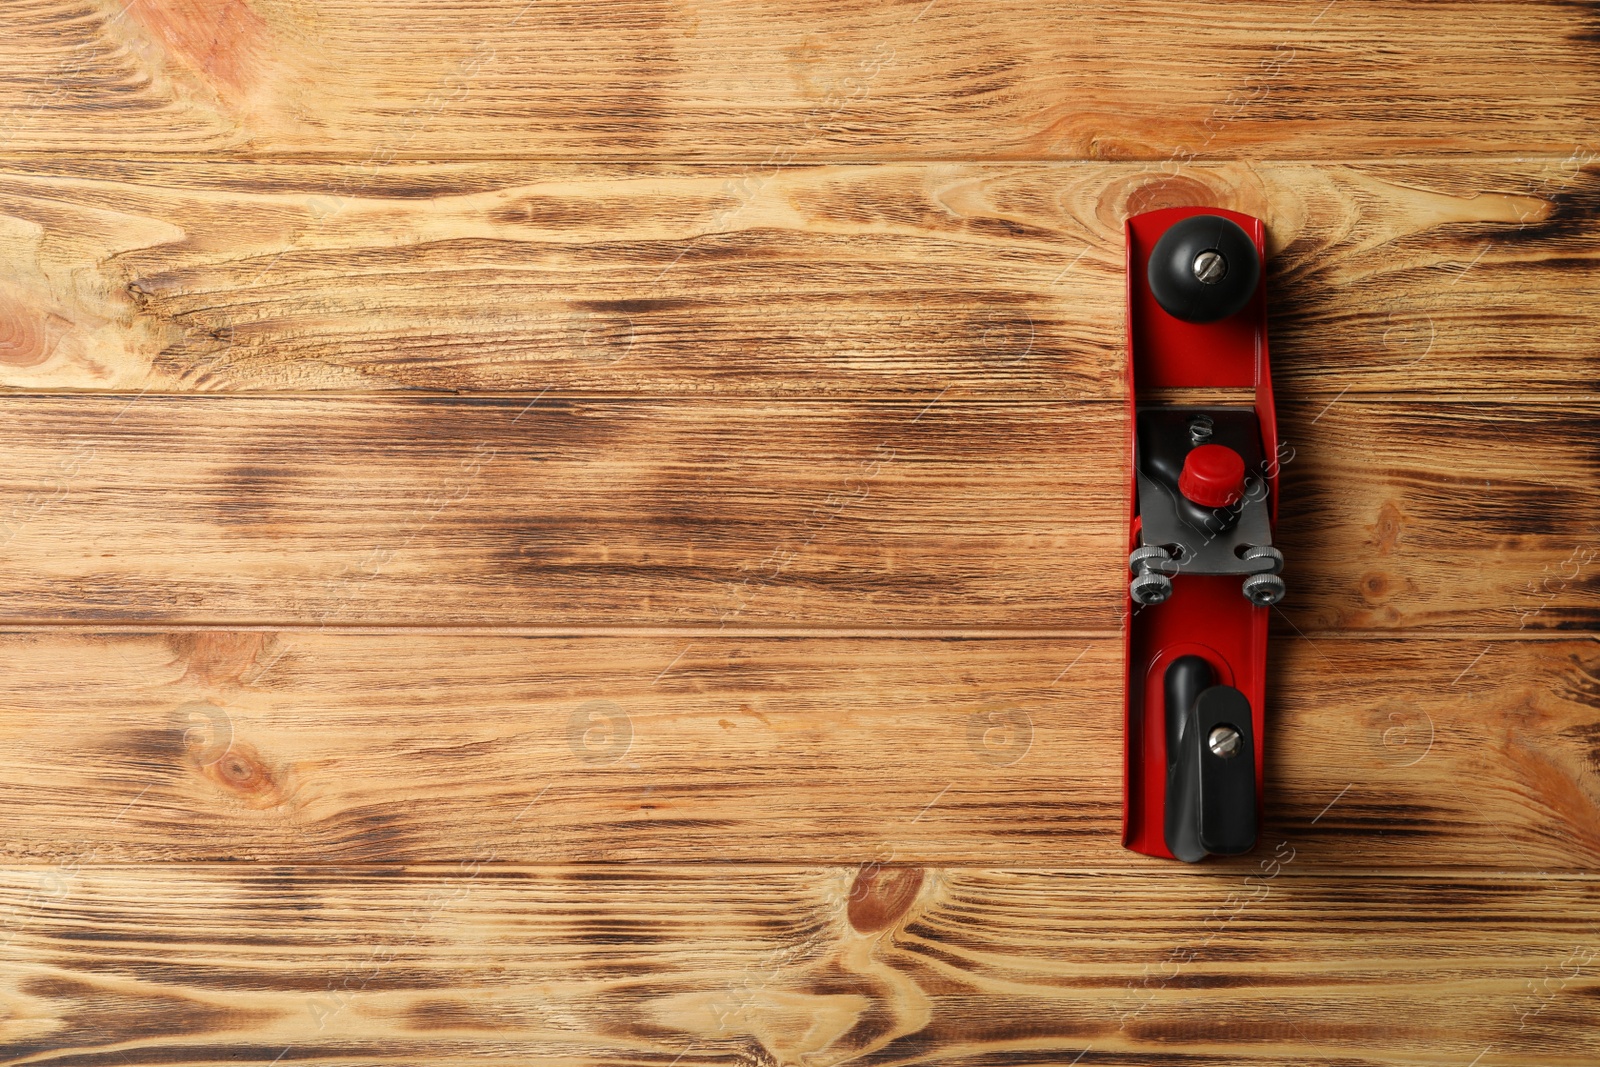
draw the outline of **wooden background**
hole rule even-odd
[[[1055,1065],[1593,1065],[1600,1057],[1600,117],[1600,9],[1585,3],[792,2],[481,0],[7,0],[0,42],[0,746],[0,1051],[5,1062],[80,1067],[187,1064]],[[1225,205],[1267,220],[1272,346],[1288,445],[1282,533],[1290,594],[1274,622],[1268,822],[1255,855],[1188,868],[1119,849],[1123,217],[1171,204]]]

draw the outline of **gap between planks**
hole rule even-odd
[[[124,399],[131,405],[142,400],[283,400],[408,399],[425,400],[566,402],[614,405],[683,403],[700,405],[715,399],[730,405],[757,406],[775,403],[798,405],[898,407],[913,410],[929,407],[928,396],[904,393],[858,394],[813,400],[742,395],[695,397],[648,394],[627,395],[546,388],[515,391],[481,391],[398,388],[298,390],[226,389],[196,391],[63,389],[36,390],[0,387],[0,400],[69,400],[88,397],[106,400]],[[1368,392],[1358,385],[1334,389],[1331,385],[1323,390],[1279,390],[1274,399],[1280,407],[1330,398],[1329,406],[1345,397],[1369,407],[1387,406],[1406,407],[1440,403],[1573,409],[1600,405],[1600,397],[1592,393],[1559,394],[1510,392],[1501,390],[1396,392],[1387,389]],[[1084,397],[1054,401],[1033,396],[961,396],[956,392],[961,382],[953,382],[934,398],[941,407],[966,406],[985,408],[1059,406],[1084,407],[1126,407],[1127,397]],[[1150,397],[1154,402],[1178,404],[1249,404],[1254,391],[1224,389],[1222,396],[1207,396],[1202,390],[1163,390]]]
[[[1197,865],[1153,858],[1142,868],[985,863],[925,863],[866,860],[858,864],[781,862],[729,858],[712,860],[645,861],[623,860],[538,863],[472,860],[472,871],[463,871],[463,862],[317,861],[238,860],[222,861],[121,861],[73,860],[73,866],[103,871],[159,871],[165,873],[259,872],[328,874],[348,870],[354,876],[437,878],[533,878],[572,872],[602,874],[645,882],[667,878],[703,878],[719,868],[735,869],[742,874],[794,875],[826,870],[877,869],[910,869],[1055,875],[1125,879],[1163,871],[1237,875],[1242,879],[1257,873],[1250,868],[1203,861]],[[1541,883],[1600,884],[1600,872],[1496,868],[1463,865],[1435,868],[1329,867],[1295,871],[1286,867],[1272,878],[1316,882],[1357,880],[1526,883],[1535,879]],[[53,869],[62,863],[0,861],[0,874]],[[1260,843],[1255,850],[1234,858],[1247,861],[1271,851]],[[1217,888],[1214,880],[1204,888]]]
[[[1180,162],[1170,152],[1115,157],[999,155],[907,155],[812,157],[802,162],[775,163],[771,154],[723,157],[640,156],[634,157],[557,154],[462,153],[454,152],[411,155],[386,152],[387,166],[466,164],[522,164],[538,166],[670,167],[680,169],[743,167],[777,171],[796,171],[825,168],[933,165],[1095,166],[1153,164],[1181,171],[1186,167],[1198,168],[1241,162],[1239,153],[1197,154]],[[251,153],[222,150],[187,153],[132,154],[125,152],[82,149],[69,152],[24,149],[0,152],[0,170],[14,163],[58,163],[67,160],[159,166],[180,165],[327,165],[372,166],[372,153]],[[1249,164],[1324,167],[1380,165],[1531,165],[1570,162],[1585,146],[1576,142],[1568,153],[1440,154],[1321,157],[1251,153]]]
[[[186,633],[246,632],[356,636],[410,635],[531,638],[589,638],[780,639],[788,640],[837,639],[884,640],[1084,640],[1114,642],[1123,639],[1121,630],[1068,630],[1020,627],[917,628],[907,627],[844,628],[767,627],[525,626],[454,624],[330,624],[291,622],[160,622],[108,621],[104,623],[0,620],[0,636],[38,633],[106,636]],[[1542,642],[1584,640],[1600,641],[1600,631],[1584,629],[1503,630],[1474,632],[1435,628],[1398,630],[1322,629],[1284,629],[1276,623],[1271,633],[1282,640],[1305,639],[1356,641]]]

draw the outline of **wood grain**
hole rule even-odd
[[[0,43],[0,796],[0,1062],[58,1067],[257,1063],[831,1067],[835,1064],[1590,1067],[1600,1056],[1600,417],[1600,58],[1595,5],[1558,0],[1455,2],[784,3],[525,0],[18,0]],[[1187,868],[1120,850],[1124,465],[1122,221],[1132,212],[1185,204],[1230,206],[1268,221],[1272,350],[1287,454],[1279,540],[1290,561],[1271,654],[1266,825],[1256,854]]]
[[[1287,396],[1593,398],[1600,375],[1600,271],[1596,271],[1600,170],[1571,161],[1340,166],[1238,164],[1169,170],[1151,165],[903,165],[787,168],[756,180],[728,167],[477,164],[396,165],[372,172],[354,165],[140,165],[78,158],[0,174],[0,385],[22,390],[361,392],[409,390],[782,399],[932,396],[1063,401],[1120,397],[1124,361],[1122,220],[1128,213],[1181,204],[1221,204],[1265,218],[1271,237],[1272,346],[1278,390]]]
[[[0,589],[0,617],[13,624],[122,621],[230,625],[511,625],[578,631],[601,626],[784,629],[1118,631],[1124,602],[1124,411],[1120,405],[968,404],[931,394],[909,403],[709,403],[483,397],[14,397],[0,435],[9,462],[0,472],[0,543],[9,578]],[[1600,505],[1593,406],[1386,405],[1344,400],[1285,410],[1284,510],[1278,537],[1290,561],[1286,625],[1308,631],[1428,627],[1476,632],[1592,628],[1599,614],[1595,534]]]
[[[1153,861],[1120,849],[1122,655],[1117,641],[529,637],[243,633],[13,635],[0,642],[0,739],[13,757],[0,767],[0,831],[5,861],[83,864],[232,860],[259,863],[710,861],[1065,866],[1150,870]],[[1300,870],[1591,871],[1600,860],[1600,649],[1591,638],[1552,641],[1348,639],[1277,641],[1269,697],[1267,836],[1288,838],[1305,851]],[[1252,869],[1259,855],[1212,865]]]
[[[1558,153],[1593,145],[1597,105],[1594,15],[1587,5],[1550,2],[1413,3],[1379,6],[1323,0],[1229,4],[1136,0],[1098,6],[939,2],[667,5],[637,0],[612,5],[604,19],[571,0],[486,0],[468,5],[426,0],[233,0],[209,5],[175,0],[26,0],[11,16],[0,56],[0,151],[130,154],[329,154],[379,165],[394,158],[738,159],[767,170],[791,160],[918,158],[1383,158],[1399,154]]]
[[[1596,926],[1600,887],[1593,879],[1303,877],[1305,850],[1281,841],[1249,871],[1122,874],[1112,879],[1091,871],[735,868],[595,869],[85,868],[0,871],[0,897],[12,963],[0,980],[9,1011],[0,1038],[8,1063],[185,1062],[467,1063],[495,1057],[536,1064],[1062,1064],[1306,1064],[1369,1067],[1385,1064],[1583,1067],[1600,1055]]]
[[[1417,626],[1476,627],[1486,631],[1595,630],[1600,618],[1600,509],[1585,499],[1600,483],[1600,453],[1594,449],[1595,411],[1586,405],[1540,408],[1509,403],[1396,406],[1337,402],[1316,410],[1296,405],[1280,415],[1280,436],[1295,452],[1283,467],[1282,509],[1276,535],[1289,561],[1296,597],[1279,612],[1301,630],[1368,628],[1401,631]]]

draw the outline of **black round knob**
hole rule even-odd
[[[1148,268],[1148,282],[1154,299],[1168,314],[1192,323],[1214,322],[1237,313],[1249,302],[1260,280],[1260,260],[1255,244],[1238,224],[1216,215],[1199,215],[1182,220],[1169,227],[1153,249]]]

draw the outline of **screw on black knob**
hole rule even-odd
[[[1205,323],[1222,320],[1242,310],[1254,293],[1260,280],[1260,260],[1255,244],[1239,225],[1219,216],[1203,215],[1187,218],[1170,226],[1153,249],[1148,268],[1148,281],[1152,295],[1167,314],[1188,322]]]

